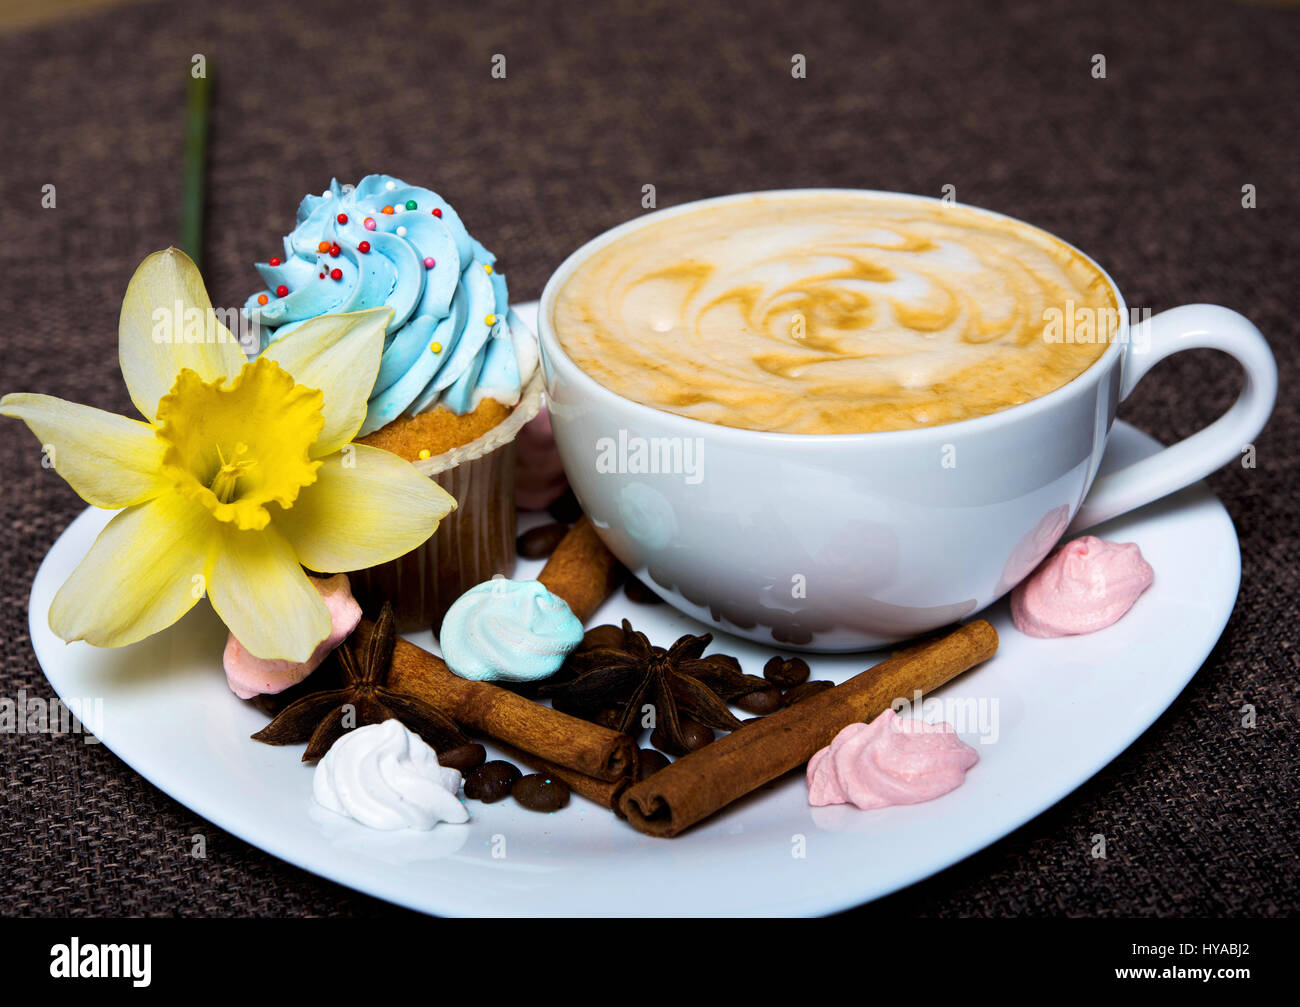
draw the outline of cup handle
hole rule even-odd
[[[1096,479],[1066,534],[1076,533],[1180,489],[1204,477],[1235,458],[1260,433],[1273,408],[1277,390],[1277,371],[1274,357],[1258,328],[1241,314],[1217,305],[1193,304],[1173,308],[1144,321],[1130,334],[1131,342],[1122,365],[1120,401],[1126,399],[1147,371],[1157,362],[1175,352],[1196,348],[1216,349],[1233,356],[1245,371],[1245,386],[1233,406],[1211,425],[1187,438],[1121,470]]]

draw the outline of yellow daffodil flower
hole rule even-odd
[[[0,414],[23,420],[41,441],[56,470],[85,501],[101,508],[120,509],[57,594],[49,611],[49,626],[61,639],[109,647],[128,645],[172,625],[205,594],[243,647],[258,657],[304,662],[331,630],[330,616],[302,567],[325,574],[361,569],[399,557],[428,540],[456,501],[402,458],[352,441],[361,425],[378,370],[390,308],[312,318],[248,362],[236,339],[216,316],[197,268],[183,253],[171,248],[146,258],[129,282],[119,322],[119,361],[127,389],[144,422],[48,396],[21,392],[0,398]],[[174,318],[170,330],[159,319]]]

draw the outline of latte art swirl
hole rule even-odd
[[[1104,352],[1118,306],[1101,272],[1063,243],[1039,230],[970,209],[905,198],[827,194],[745,200],[700,208],[647,225],[598,250],[569,277],[556,298],[553,320],[561,346],[586,372],[613,391],[640,402],[705,421],[751,429],[801,433],[844,433],[921,427],[984,415],[1043,395],[1079,374]],[[1052,341],[1046,331],[1050,311],[1094,313],[1101,321],[1091,341]]]

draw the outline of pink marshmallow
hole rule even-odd
[[[229,687],[240,699],[248,699],[260,694],[279,693],[303,680],[322,663],[329,653],[351,634],[361,620],[362,610],[351,594],[349,579],[343,573],[324,579],[310,578],[330,614],[332,632],[316,648],[307,662],[262,659],[250,654],[231,633],[222,656]]]

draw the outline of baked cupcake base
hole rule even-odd
[[[413,418],[394,431],[380,430],[365,441],[411,459],[417,470],[433,479],[457,500],[457,507],[424,545],[396,560],[351,574],[354,592],[368,612],[388,600],[393,606],[401,633],[431,629],[436,636],[448,607],[466,590],[498,574],[512,576],[516,560],[515,441],[520,429],[539,412],[544,382],[539,367],[524,388],[519,403],[500,421],[467,443],[427,458],[419,458],[420,443],[436,440],[438,421]],[[492,414],[480,406],[470,422],[481,422],[480,413]]]

